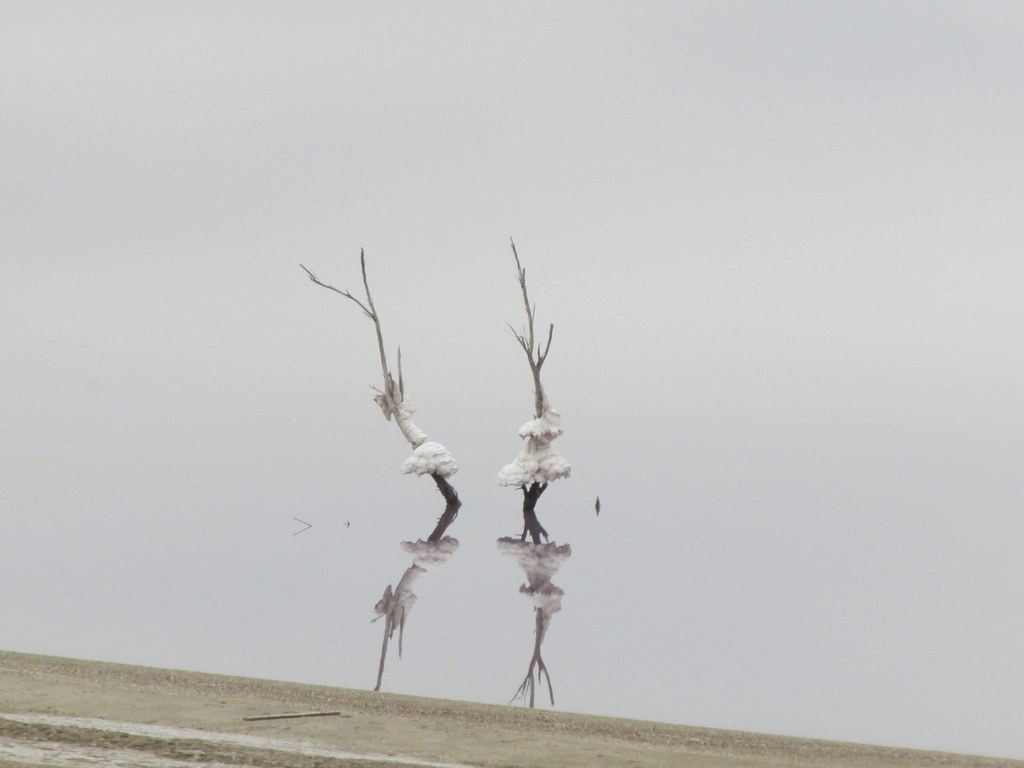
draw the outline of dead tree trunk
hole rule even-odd
[[[524,528],[521,538],[524,542],[528,532],[534,544],[540,544],[542,536],[544,541],[548,541],[548,533],[539,522],[535,510],[538,500],[549,485],[546,483],[535,482],[528,487],[524,485],[522,489],[524,499],[523,506]]]
[[[443,537],[448,527],[455,521],[462,504],[453,486],[442,476],[436,472],[431,474],[446,503],[445,511],[438,520],[436,526],[428,538],[429,542],[437,542]]]

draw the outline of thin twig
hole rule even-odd
[[[358,305],[367,317],[374,319],[374,313],[349,292],[337,288],[332,285],[322,282],[312,271],[300,263],[300,267],[306,272],[312,282],[320,286],[335,292],[349,299]]]
[[[288,719],[312,717],[333,716],[341,715],[341,711],[316,711],[318,712],[296,713],[280,714],[246,717],[241,718],[245,721],[257,721],[283,719]]]

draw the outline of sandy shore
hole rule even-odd
[[[636,766],[640,768],[700,768],[800,766],[883,768],[899,766],[956,766],[960,768],[1024,767],[1024,762],[790,738],[411,697],[388,694],[22,654],[0,651],[0,767],[114,765],[173,768],[190,766],[272,768],[432,766],[531,767]],[[243,718],[274,714],[338,712],[318,717],[248,721]]]

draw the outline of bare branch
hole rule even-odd
[[[361,248],[360,253],[360,260],[362,277],[366,296],[371,309],[373,309],[373,304],[369,288],[366,269],[366,265],[364,249]]]
[[[404,398],[404,383],[402,369],[401,347],[397,347],[397,364],[399,380],[398,382],[399,390],[399,394],[403,400]]]
[[[513,328],[513,333],[527,356],[535,386],[535,418],[541,418],[547,403],[540,376],[541,370],[549,352],[553,336],[553,324],[549,326],[547,339],[543,352],[538,347],[536,343],[535,328],[536,306],[529,301],[526,277],[526,271],[521,264],[514,241],[512,239],[511,244],[517,269],[517,278],[520,286],[526,318],[526,328],[524,333],[518,333]]]
[[[525,277],[525,271],[522,267],[520,262],[515,244],[513,238],[510,238],[510,243],[513,251],[515,262],[516,260],[517,271],[521,276]]]
[[[386,418],[390,419],[392,414],[397,411],[402,399],[400,393],[396,391],[395,383],[388,367],[385,348],[379,316],[376,312],[369,286],[366,268],[365,252],[361,248],[360,255],[361,272],[366,298],[365,304],[354,296],[348,291],[339,289],[320,280],[313,271],[300,264],[302,268],[313,282],[317,285],[333,291],[357,304],[363,312],[374,324],[384,384],[384,389],[379,391],[382,398],[382,409]]]
[[[538,355],[538,369],[546,359],[552,342],[554,325],[553,324],[549,324],[548,336],[543,353]]]
[[[524,335],[515,330],[511,323],[506,322],[507,326],[520,345],[526,352],[528,356],[531,354],[530,348],[527,340]]]
[[[401,402],[400,397],[396,403],[394,395],[394,381],[388,368],[385,349],[379,317],[376,312],[370,291],[367,277],[365,255],[362,248],[360,254],[361,269],[365,293],[375,327],[381,364],[385,385],[384,390],[385,396],[389,401],[390,410],[397,411],[397,405]]]
[[[300,267],[306,272],[310,280],[317,285],[337,293],[347,298],[357,304],[366,316],[373,320],[375,316],[374,312],[351,294],[350,292],[339,289],[329,284],[323,282],[317,277],[315,273],[300,263]]]
[[[534,318],[536,309],[535,305],[531,305],[528,295],[526,280],[526,270],[521,266],[514,240],[511,240],[511,245],[516,263],[517,269],[517,275],[521,290],[527,319],[527,330],[529,334],[529,339],[528,354],[532,357],[534,346]]]

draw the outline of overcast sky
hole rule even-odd
[[[524,576],[494,543],[521,530],[520,496],[495,478],[521,449],[517,429],[534,414],[530,370],[506,323],[522,322],[509,236],[523,259],[540,324],[556,324],[544,382],[566,430],[556,445],[574,469],[540,499],[540,522],[574,553],[553,580],[567,592],[545,643],[559,709],[690,724],[1024,758],[1024,563],[1024,349],[1024,11],[1019,3],[865,2],[2,3],[0,48],[0,648],[371,689],[382,628],[371,607],[411,562],[399,542],[427,537],[444,505],[431,480],[399,474],[409,446],[370,398],[381,377],[372,325],[353,304],[308,282],[299,261],[336,286],[358,290],[362,247],[388,347],[399,346],[417,423],[459,460],[458,554],[418,581],[402,657],[388,660],[384,690],[505,704],[525,674],[532,649],[532,604],[517,592]]]

